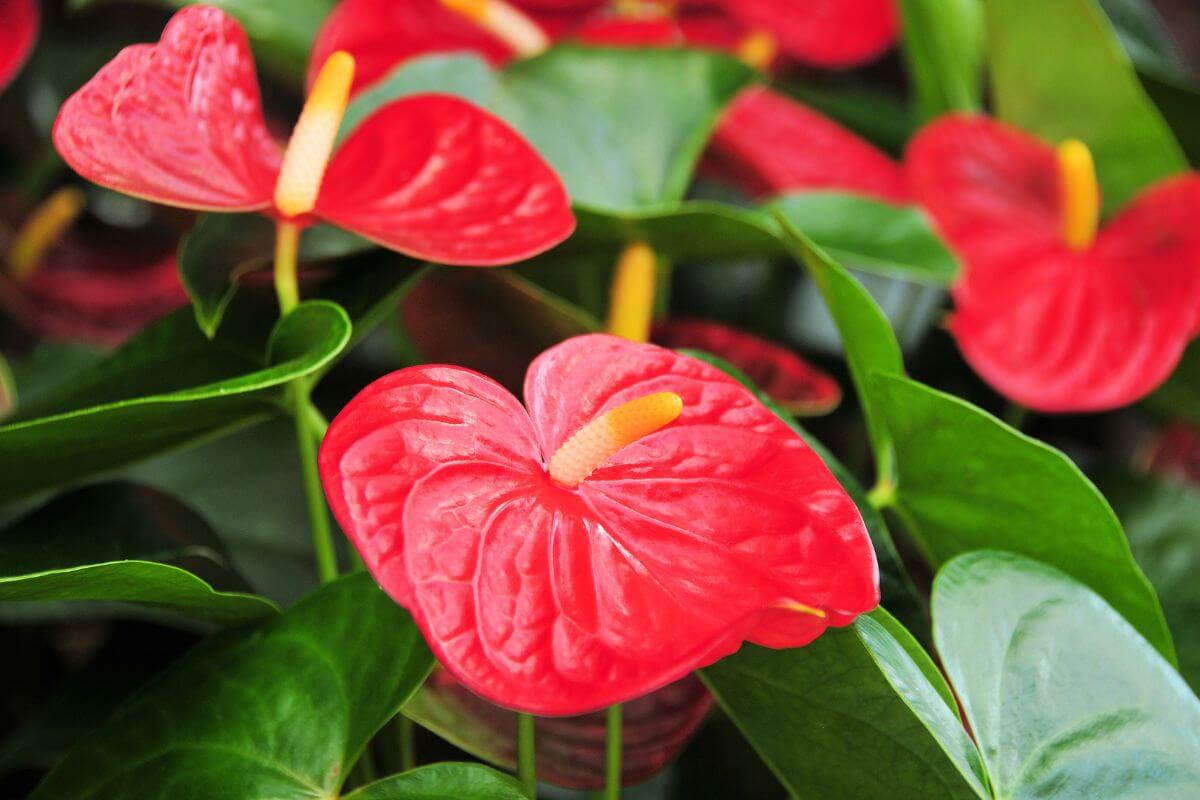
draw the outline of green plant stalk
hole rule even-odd
[[[333,581],[338,575],[336,552],[317,467],[317,442],[322,434],[319,417],[309,398],[310,385],[302,377],[288,384],[285,391],[289,409],[294,420],[307,508],[310,520],[317,571],[322,583]],[[282,316],[285,316],[299,304],[297,259],[300,230],[294,223],[282,222],[277,227],[274,272],[275,286]]]
[[[619,704],[614,704],[607,709],[606,720],[606,780],[604,796],[605,800],[617,800],[621,794],[622,781],[623,707]]]
[[[516,716],[517,732],[517,776],[524,792],[531,799],[536,800],[536,779],[534,719],[532,715],[518,712]]]
[[[416,767],[415,743],[415,723],[403,714],[397,717],[399,732],[399,745],[401,764],[401,771],[407,771]]]

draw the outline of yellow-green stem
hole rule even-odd
[[[536,777],[534,716],[519,712],[516,719],[517,729],[517,777],[525,793],[529,798],[536,799]]]
[[[621,704],[614,704],[607,709],[606,722],[606,780],[604,796],[605,800],[616,800],[620,797],[622,782],[622,750],[623,728],[623,712]]]
[[[285,391],[289,410],[294,420],[303,484],[313,540],[314,553],[318,574],[322,583],[331,581],[338,576],[337,558],[317,466],[317,444],[323,435],[318,414],[310,401],[308,380],[300,377],[288,384]],[[277,227],[274,273],[276,290],[281,312],[284,316],[299,304],[298,277],[298,249],[300,229],[295,223],[280,222]]]

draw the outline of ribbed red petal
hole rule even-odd
[[[4,89],[21,68],[32,50],[37,34],[39,14],[36,0],[0,0],[0,90]]]
[[[682,45],[684,41],[683,33],[675,19],[665,15],[641,17],[613,14],[601,14],[588,17],[573,31],[572,37],[584,43],[599,46],[622,46],[633,47]]]
[[[356,58],[356,68],[352,92],[356,92],[374,82],[408,59],[433,53],[466,52],[478,54],[494,64],[503,64],[513,53],[506,44],[475,23],[448,9],[438,0],[342,0],[326,18],[315,40],[310,57],[308,84],[314,80],[317,72],[331,54],[342,49]]]
[[[501,120],[463,100],[443,95],[417,95],[395,101],[378,110],[355,130],[333,156],[317,200],[315,214],[373,241],[411,256],[445,264],[489,266],[518,261],[540,253],[565,239],[575,226],[566,190],[555,172],[525,140]]]
[[[782,50],[797,59],[813,65],[837,68],[854,66],[875,59],[892,47],[898,37],[899,21],[894,0],[722,0],[721,5],[746,28],[768,31],[775,36]]]
[[[674,349],[698,349],[720,357],[746,374],[754,384],[785,409],[797,414],[815,415],[831,411],[839,404],[842,394],[840,386],[828,375],[807,362],[789,349],[764,339],[706,320],[676,318],[655,323],[651,337],[655,343]]]
[[[1120,407],[1145,396],[1169,376],[1200,321],[1200,234],[1194,222],[1200,212],[1200,175],[1172,178],[1148,189],[1107,226],[1090,249],[1074,253],[1061,242],[1057,163],[1051,147],[1021,132],[983,118],[949,117],[930,126],[910,145],[906,166],[915,192],[967,265],[954,293],[956,308],[950,327],[968,362],[996,389],[1017,402],[1047,412],[1096,411]]]
[[[746,638],[779,647],[806,643],[828,625],[844,625],[879,601],[874,555],[857,510],[815,454],[745,389],[716,368],[659,348],[594,334],[569,340],[545,353],[532,365],[525,385],[533,423],[499,387],[470,372],[439,367],[407,369],[369,387],[335,419],[321,453],[321,472],[337,516],[383,586],[410,609],[442,663],[471,690],[504,706],[549,716],[582,713],[649,693],[736,649]],[[552,482],[542,464],[569,432],[618,403],[655,391],[676,391],[684,400],[684,414],[669,426],[624,449],[573,490]],[[796,602],[822,611],[799,627],[782,622],[775,611]],[[434,384],[453,384],[458,394],[429,392]],[[529,436],[538,437],[540,457],[530,456]]]
[[[797,102],[763,87],[752,87],[741,92],[724,112],[710,143],[705,164],[707,171],[736,185],[752,195],[771,195],[791,191],[827,189],[855,192],[887,201],[905,202],[910,196],[900,166],[885,154],[831,120]]]
[[[264,123],[255,71],[246,36],[234,20],[218,8],[191,5],[178,12],[167,25],[158,44],[128,46],[62,105],[52,136],[59,153],[70,166],[88,180],[123,193],[174,206],[221,211],[255,210],[270,206],[281,156]]]

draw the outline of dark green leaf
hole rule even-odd
[[[1200,91],[1190,82],[1161,74],[1145,72],[1141,74],[1142,81],[1147,91],[1165,118],[1191,162],[1195,164],[1200,163]]]
[[[737,653],[700,672],[714,694],[788,790],[797,798],[854,798],[858,800],[906,798],[987,798],[975,750],[955,715],[943,680],[918,644],[882,611],[877,611],[846,629],[832,629],[804,648],[773,650],[747,644]]]
[[[900,0],[904,29],[903,44],[905,59],[916,91],[918,108],[922,119],[929,120],[942,114],[955,111],[973,112],[981,109],[982,77],[984,57],[983,5],[981,0]]]
[[[270,262],[275,234],[275,224],[260,214],[208,214],[201,217],[197,224],[182,240],[177,259],[180,279],[192,302],[197,323],[210,338],[214,336],[242,276],[259,269]]]
[[[935,233],[931,222],[924,212],[913,206],[898,206],[857,195],[827,192],[784,195],[772,203],[797,230],[801,231],[832,258],[847,267],[933,285],[946,286],[956,277],[959,267],[957,259]]]
[[[471,800],[527,800],[528,796],[522,790],[518,782],[511,777],[481,765],[460,763],[441,763],[422,767],[369,784],[345,796],[345,800]]]
[[[558,171],[575,203],[597,210],[621,212],[672,204],[683,198],[696,163],[723,106],[755,76],[752,70],[728,56],[698,50],[607,48],[560,46],[532,59],[517,62],[494,76],[477,60],[462,56],[415,60],[401,67],[351,106],[343,132],[391,99],[420,91],[439,91],[457,94],[493,110],[520,131]]]
[[[1024,0],[990,0],[986,3],[989,57],[996,114],[1001,119],[1054,143],[1070,138],[1083,139],[1094,153],[1106,209],[1121,208],[1135,192],[1152,182],[1188,168],[1182,150],[1140,83],[1108,20],[1094,0],[1044,0],[1035,4]]]
[[[960,553],[983,549],[1003,549],[1035,558],[1059,568],[1101,594],[1169,659],[1175,658],[1172,641],[1153,589],[1134,561],[1119,522],[1099,491],[1063,453],[1024,435],[963,400],[900,377],[877,374],[870,389],[895,445],[898,478],[892,503],[935,568]]]
[[[30,800],[176,800],[183,793],[195,800],[307,800],[336,797],[350,769],[369,739],[403,704],[424,679],[434,662],[409,616],[382,593],[367,575],[359,574],[328,585],[276,619],[255,629],[232,631],[206,640],[137,694],[101,727],[77,745],[35,790]]]
[[[271,411],[284,383],[319,371],[342,351],[351,337],[351,324],[345,312],[331,302],[304,302],[277,325],[266,342],[255,334],[244,340],[231,334],[209,341],[197,330],[190,311],[178,312],[147,330],[85,374],[39,416],[0,427],[0,463],[22,466],[0,484],[0,502],[117,467],[245,422]],[[276,355],[269,363],[263,356],[264,349]],[[262,327],[256,318],[248,327]]]
[[[1157,591],[1177,648],[1180,672],[1195,690],[1200,690],[1200,489],[1164,478],[1106,470],[1099,477],[1099,485],[1113,506],[1127,533],[1134,556]]]
[[[269,69],[282,77],[289,78],[297,85],[302,83],[312,43],[320,25],[333,6],[333,0],[289,0],[285,3],[268,0],[206,0],[208,5],[219,7],[235,18],[244,28],[254,47],[255,53]],[[191,4],[191,0],[140,0],[149,4],[178,9]],[[69,0],[70,7],[75,10],[90,8],[112,0]]]
[[[97,484],[61,496],[0,532],[0,601],[116,601],[142,604],[214,623],[237,623],[273,615],[277,609],[266,599],[241,592],[219,591],[212,586],[241,588],[241,581],[231,574],[227,554],[207,523],[179,501],[152,489],[124,483]]]
[[[1165,24],[1149,0],[1100,0],[1100,4],[1113,26],[1122,46],[1138,69],[1182,79],[1186,73],[1186,66],[1177,49]]]
[[[1155,392],[1146,401],[1149,406],[1157,412],[1171,419],[1185,420],[1200,426],[1200,342],[1193,342],[1184,353],[1178,366],[1169,379]]]
[[[819,249],[785,217],[778,216],[784,237],[798,262],[804,265],[822,295],[839,331],[851,374],[861,403],[876,459],[877,481],[883,484],[891,482],[894,471],[893,443],[874,392],[867,384],[872,372],[902,376],[904,370],[900,347],[882,311],[862,286],[840,266]]]
[[[996,797],[1051,797],[1061,800],[1104,798],[1183,798],[1200,796],[1200,703],[1172,667],[1119,615],[1093,592],[1049,566],[1009,553],[982,551],[955,558],[938,574],[933,591],[934,633],[940,655],[981,748]]]
[[[891,88],[861,85],[844,80],[830,84],[827,80],[816,86],[810,79],[801,84],[776,84],[773,88],[797,99],[845,126],[894,155],[901,154],[916,128],[914,116],[902,98]]]

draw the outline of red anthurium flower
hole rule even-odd
[[[52,134],[60,154],[81,175],[108,188],[171,205],[217,211],[263,210],[283,220],[303,224],[316,216],[385,246],[421,259],[466,265],[492,265],[520,260],[549,248],[569,235],[574,223],[566,193],[556,174],[520,136],[497,118],[462,100],[442,95],[418,95],[390,102],[361,124],[330,157],[354,72],[354,60],[342,52],[331,56],[314,86],[286,153],[282,154],[264,126],[255,74],[245,34],[232,18],[216,8],[190,6],[174,15],[158,44],[127,47],[62,106]]]
[[[369,385],[334,419],[318,459],[327,495],[338,519],[380,584],[411,612],[442,664],[472,691],[505,707],[549,716],[579,714],[646,694],[732,652],[747,640],[773,647],[803,646],[831,626],[843,626],[878,603],[877,567],[858,509],[809,447],[741,385],[711,365],[653,346],[598,334],[572,338],[537,357],[527,373],[524,392],[528,410],[497,383],[455,366],[421,366],[398,371]]]
[[[355,58],[357,67],[351,92],[356,92],[381,78],[402,62],[414,57],[443,52],[466,51],[478,54],[494,64],[502,64],[514,55],[510,45],[478,24],[449,8],[439,0],[342,0],[326,18],[313,44],[308,81],[311,86],[320,69],[332,54],[338,51],[347,51]]]
[[[687,319],[662,320],[654,325],[651,338],[655,343],[675,349],[697,349],[716,355],[744,372],[753,383],[786,410],[798,415],[816,415],[831,412],[840,402],[842,395],[840,386],[829,376],[786,348],[756,336],[710,321]]]
[[[902,168],[885,154],[831,120],[791,99],[760,86],[743,90],[724,112],[710,143],[706,159],[706,171],[728,180],[753,195],[760,196],[800,190],[846,190],[893,202],[904,202],[910,199]]]
[[[0,0],[0,90],[6,87],[23,65],[32,50],[38,27],[38,6],[36,0]]]
[[[873,60],[892,47],[898,37],[899,21],[894,0],[717,0],[717,4],[748,31],[768,36],[781,51],[798,60],[811,65],[838,68],[854,66]]]
[[[648,780],[675,760],[704,721],[713,704],[713,698],[696,676],[688,677],[626,703],[623,708],[622,741],[622,785],[632,785]],[[552,718],[538,717],[535,723],[536,764],[539,779],[555,785],[580,790],[599,790],[605,785],[606,747],[606,723],[604,711],[584,715]],[[474,695],[445,671],[437,671],[422,689],[422,696],[415,701],[418,705],[440,706],[445,716],[471,727],[462,734],[468,737],[482,729],[490,742],[496,742],[505,761],[515,761],[515,714]]]
[[[906,159],[911,187],[965,262],[966,269],[953,291],[956,309],[949,326],[967,360],[991,385],[1016,402],[1047,412],[1098,411],[1126,405],[1148,394],[1170,374],[1200,323],[1200,179],[1194,174],[1171,178],[1147,189],[1100,230],[1098,226],[1100,202],[1090,155],[1080,142],[1068,142],[1057,150],[1024,133],[988,119],[955,115],[932,123],[911,142]]]

